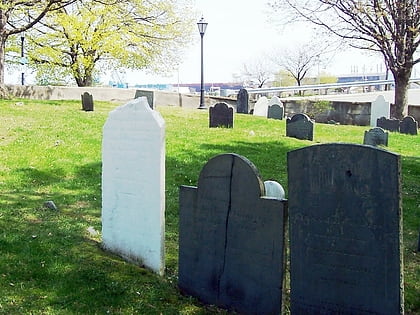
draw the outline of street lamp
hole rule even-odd
[[[201,18],[198,23],[197,22],[199,32],[201,37],[201,81],[200,100],[200,104],[198,108],[199,109],[206,109],[206,107],[204,103],[204,84],[203,65],[203,37],[205,33],[208,23],[204,21],[206,20],[202,17]]]
[[[25,80],[24,75],[25,77],[24,70],[25,61],[24,52],[24,39],[25,41],[24,33],[22,33],[21,36],[21,64],[22,68],[21,79],[21,85],[23,85],[25,84]]]

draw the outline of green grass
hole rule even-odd
[[[95,112],[82,112],[80,102],[12,100],[0,102],[0,314],[224,314],[225,312],[214,307],[202,305],[195,299],[181,295],[177,289],[178,223],[178,193],[180,185],[196,185],[199,173],[208,159],[219,153],[233,152],[245,156],[255,164],[264,180],[272,179],[278,181],[287,189],[286,152],[312,143],[285,137],[285,122],[244,115],[236,115],[234,129],[208,129],[207,112],[167,107],[158,108],[166,122],[166,273],[162,278],[144,269],[125,262],[118,257],[103,251],[100,246],[100,235],[91,235],[87,230],[88,226],[101,231],[101,152],[102,128],[109,112],[118,105],[104,102],[95,102]],[[420,253],[415,253],[420,223],[420,137],[391,133],[388,150],[402,154],[404,242],[405,314],[420,314]],[[316,124],[315,133],[316,143],[339,142],[362,143],[365,127]],[[45,200],[53,200],[60,210],[55,211],[42,207]]]

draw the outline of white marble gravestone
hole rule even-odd
[[[374,102],[371,103],[370,125],[370,126],[375,127],[377,122],[377,119],[384,117],[388,119],[390,118],[390,103],[386,101],[383,95],[379,95]]]
[[[254,107],[254,110],[253,115],[258,116],[267,117],[268,107],[268,101],[267,97],[263,96],[259,98]]]
[[[128,260],[143,265],[157,273],[162,275],[164,270],[164,228],[165,190],[165,122],[159,113],[151,109],[145,97],[140,97],[111,111],[103,129],[102,168],[102,236],[104,248],[119,255]]]

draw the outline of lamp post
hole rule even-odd
[[[203,39],[208,23],[204,21],[206,20],[202,17],[201,18],[198,23],[197,22],[199,32],[201,37],[201,81],[200,100],[200,104],[198,108],[199,109],[206,109],[206,107],[204,103],[204,84],[203,65]]]
[[[25,84],[25,80],[24,75],[25,77],[24,70],[25,61],[24,54],[24,39],[25,41],[24,33],[22,33],[21,38],[21,63],[22,67],[21,80],[21,85],[23,86]]]

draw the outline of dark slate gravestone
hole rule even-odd
[[[249,106],[248,101],[249,103],[249,97],[248,93],[246,89],[240,89],[238,94],[237,97],[237,113],[243,113],[248,114],[249,110]]]
[[[393,132],[398,132],[400,127],[400,122],[399,120],[394,118],[388,119],[386,117],[382,117],[377,119],[377,127],[379,127],[385,130],[387,130]]]
[[[365,131],[364,136],[364,140],[363,144],[368,145],[376,146],[381,145],[388,146],[388,133],[383,130],[382,128],[376,127],[369,130],[370,131]]]
[[[141,90],[136,90],[135,97],[134,97],[135,99],[141,97],[146,97],[149,105],[153,110],[154,106],[154,93],[153,91]]]
[[[291,314],[401,314],[403,310],[403,291],[401,257],[401,197],[400,156],[375,147],[349,144],[326,144],[311,146],[288,152],[289,223],[290,222]]]
[[[286,119],[286,136],[304,140],[313,140],[313,134],[314,124],[307,115],[303,114],[296,114],[290,119]]]
[[[84,92],[81,96],[82,106],[82,110],[87,111],[93,111],[94,109],[94,107],[93,96],[87,92]]]
[[[407,116],[403,118],[403,119],[400,123],[400,132],[405,134],[416,135],[418,134],[418,124],[416,120],[411,116]]]
[[[221,102],[223,103],[218,103],[211,107],[210,106],[209,113],[209,127],[211,128],[216,127],[220,127],[233,128],[233,108],[229,107],[227,103]]]
[[[284,107],[278,104],[274,104],[268,107],[268,112],[267,117],[269,118],[282,120],[284,116]]]
[[[198,187],[180,186],[179,269],[179,287],[183,292],[196,297],[206,303],[238,311],[242,314],[279,314],[281,309],[284,260],[284,229],[287,201],[264,196],[264,185],[254,165],[245,158],[235,154],[223,154],[210,159],[199,174]]]

